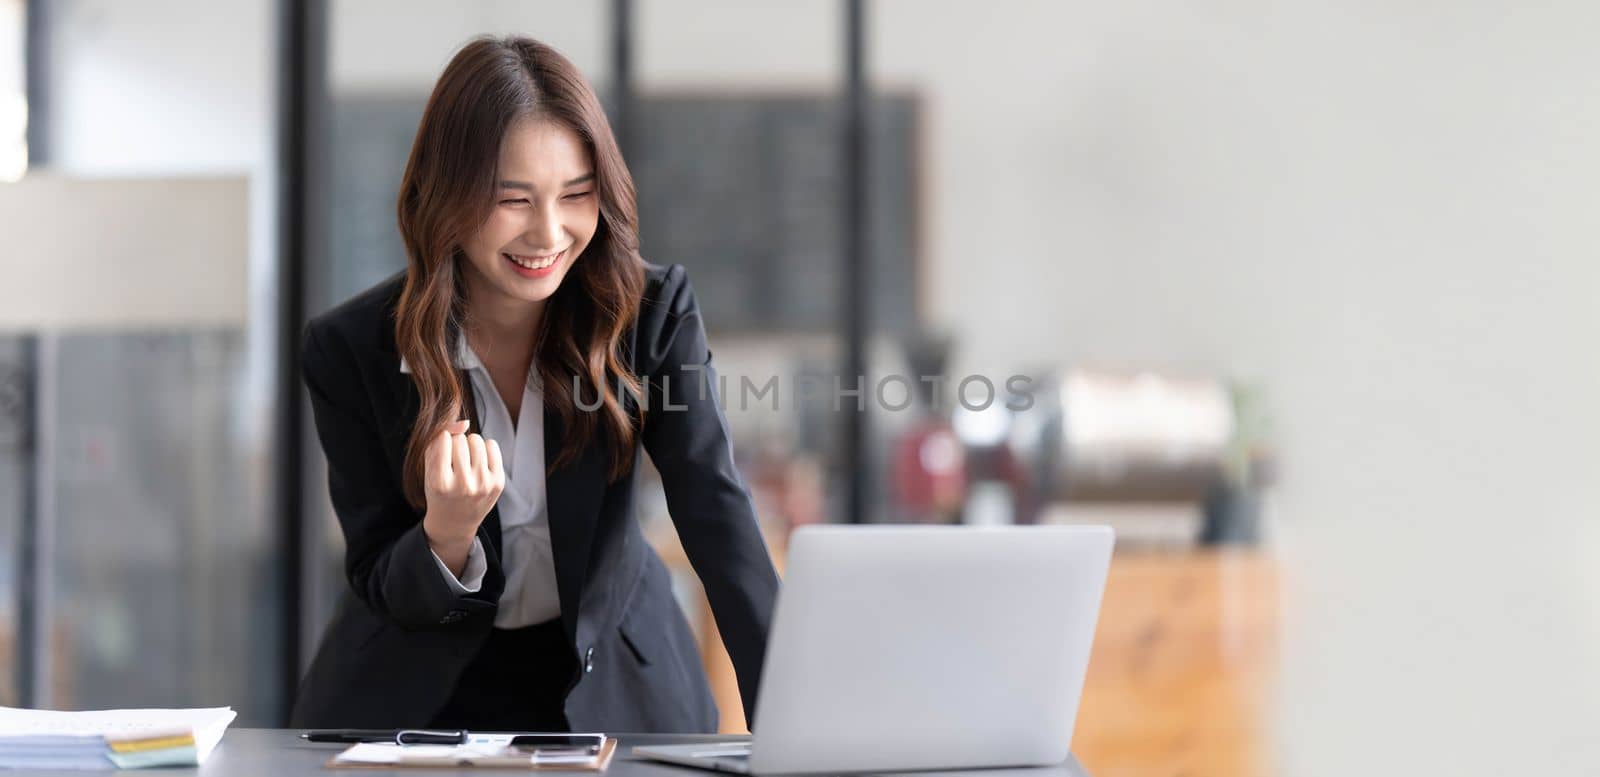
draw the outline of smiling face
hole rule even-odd
[[[507,129],[499,155],[495,199],[486,221],[463,247],[468,260],[466,283],[471,305],[491,307],[513,315],[515,309],[541,306],[559,287],[565,275],[586,248],[598,227],[599,207],[592,157],[577,134],[557,122],[541,119],[521,119]]]

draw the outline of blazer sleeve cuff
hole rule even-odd
[[[400,626],[412,628],[454,627],[479,612],[493,612],[495,603],[486,599],[492,582],[496,590],[504,583],[489,580],[490,575],[485,574],[480,592],[462,595],[453,587],[448,570],[441,574],[437,556],[433,553],[419,522],[395,542],[381,585],[391,615]],[[489,549],[480,546],[479,554],[487,558]]]

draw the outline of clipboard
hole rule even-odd
[[[356,744],[334,756],[324,766],[331,769],[381,769],[414,768],[448,769],[471,768],[535,771],[576,771],[601,772],[606,770],[617,748],[618,740],[609,736],[602,745],[599,754],[592,756],[563,756],[542,760],[536,755],[507,753],[503,744],[472,743],[461,745],[404,745],[369,743]]]

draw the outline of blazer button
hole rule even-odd
[[[440,624],[449,624],[457,622],[463,619],[467,613],[464,610],[457,609],[448,611],[445,616],[440,619]]]
[[[594,647],[589,647],[586,652],[585,659],[584,672],[588,673],[592,672],[594,667],[593,663]]]

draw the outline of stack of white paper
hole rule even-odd
[[[199,765],[219,743],[225,731],[237,714],[230,708],[184,709],[141,709],[68,712],[32,710],[0,707],[0,768],[53,769],[101,769]]]

